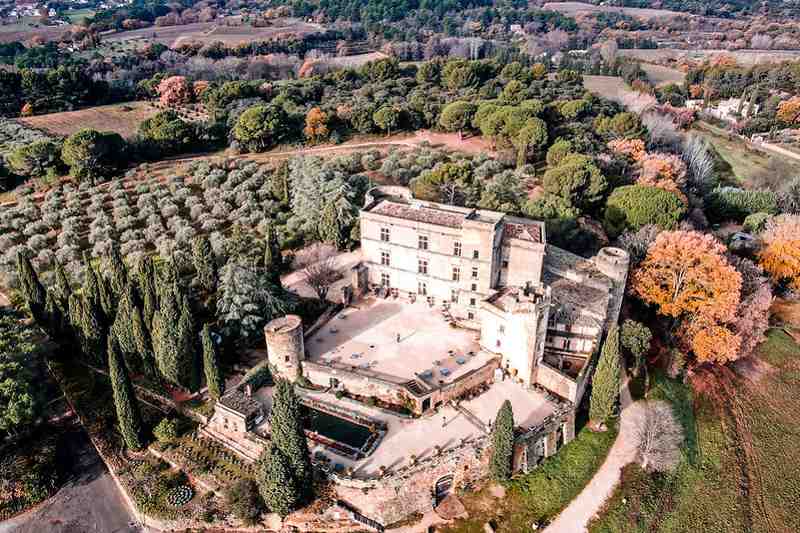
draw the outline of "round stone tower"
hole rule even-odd
[[[624,249],[613,247],[603,247],[593,259],[598,269],[612,280],[613,286],[611,291],[606,322],[606,328],[618,322],[620,312],[625,290],[630,261],[629,254]]]
[[[269,362],[279,376],[294,381],[302,374],[301,363],[305,357],[302,320],[298,315],[287,315],[273,320],[264,327],[264,332]]]

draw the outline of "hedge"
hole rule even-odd
[[[777,214],[778,210],[775,193],[767,190],[746,190],[733,187],[716,187],[706,198],[706,213],[711,222],[721,222],[731,220],[741,223],[747,216],[757,213]]]

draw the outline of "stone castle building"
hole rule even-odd
[[[438,506],[455,488],[469,486],[486,472],[492,420],[504,400],[512,401],[516,424],[515,469],[528,471],[575,437],[575,414],[593,370],[593,360],[605,331],[618,321],[628,270],[628,254],[617,248],[603,248],[589,260],[548,244],[544,223],[499,213],[417,200],[403,187],[377,187],[370,191],[360,215],[361,255],[341,290],[345,306],[327,320],[305,329],[300,317],[291,315],[274,320],[264,327],[268,365],[273,374],[302,383],[301,400],[309,407],[340,419],[341,425],[369,435],[351,442],[338,431],[325,435],[312,428],[307,431],[319,468],[325,468],[335,485],[339,503],[355,516],[384,526]],[[253,390],[246,384],[222,397],[204,432],[248,459],[255,459],[267,437],[271,391]]]

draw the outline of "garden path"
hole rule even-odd
[[[629,377],[623,371],[623,378],[620,390],[621,417],[619,434],[605,461],[584,489],[556,518],[544,531],[548,533],[574,533],[587,531],[587,524],[602,508],[606,500],[610,497],[620,480],[622,468],[636,459],[639,440],[637,429],[644,412],[643,404],[633,402],[628,386]]]

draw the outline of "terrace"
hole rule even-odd
[[[480,350],[478,332],[453,326],[446,316],[437,308],[432,308],[422,301],[409,303],[396,300],[368,297],[345,309],[306,342],[307,359],[316,363],[340,366],[346,365],[349,369],[383,377],[397,383],[417,379],[432,388],[453,382],[488,363],[494,356]]]

